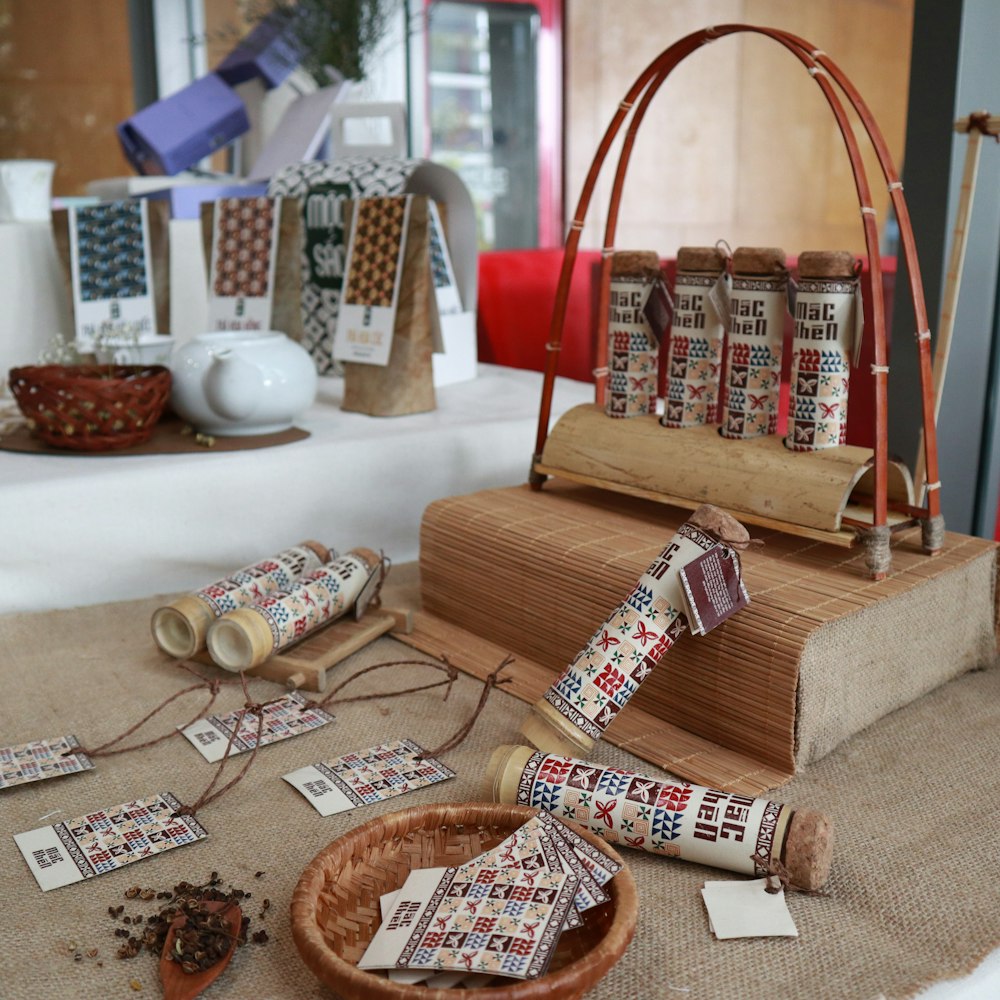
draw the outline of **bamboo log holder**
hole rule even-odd
[[[729,24],[698,30],[668,47],[643,70],[620,103],[596,151],[569,228],[547,344],[547,358],[530,482],[539,491],[549,475],[693,509],[707,500],[739,511],[742,520],[841,545],[865,544],[868,576],[880,581],[890,572],[890,532],[921,523],[923,552],[934,555],[941,549],[943,534],[932,377],[930,333],[914,236],[901,183],[882,133],[860,94],[834,61],[814,45],[790,33],[769,27]],[[818,466],[815,454],[786,452],[778,442],[707,440],[717,429],[661,430],[645,418],[622,421],[606,420],[598,432],[607,384],[607,320],[612,256],[622,191],[636,136],[651,102],[672,71],[692,53],[721,38],[748,32],[773,40],[798,59],[820,89],[835,118],[849,158],[859,203],[872,289],[872,325],[864,334],[874,339],[874,451],[843,446],[828,450]],[[925,506],[914,506],[913,486],[904,467],[889,460],[887,426],[888,366],[878,227],[867,172],[844,102],[857,113],[879,162],[898,222],[917,326],[925,481],[916,485],[927,497]],[[548,431],[571,278],[583,227],[599,175],[610,149],[625,128],[607,215],[598,302],[596,406],[575,408]],[[754,479],[755,494],[745,494],[747,467],[767,455],[766,471]],[[743,478],[723,476],[732,466],[743,470]],[[681,462],[669,459],[683,451]]]

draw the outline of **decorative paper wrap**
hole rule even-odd
[[[502,746],[495,751],[487,768],[486,783],[495,801],[538,808],[585,826],[609,842],[745,874],[764,875],[774,861],[786,866],[794,884],[803,888],[819,888],[828,878],[832,854],[832,825],[826,816],[760,798],[708,788],[677,779],[663,780],[570,757],[534,751],[529,747]]]
[[[302,639],[320,627],[339,618],[352,608],[380,561],[378,555],[367,549],[356,549],[302,576],[288,587],[263,596],[251,604],[225,614],[211,625],[207,639],[208,650],[217,665],[232,671],[247,670],[259,665],[272,655]]]
[[[738,248],[733,255],[733,274],[730,300],[731,316],[726,351],[726,389],[722,412],[720,434],[725,438],[744,439],[775,433],[780,389],[784,319],[787,309],[787,275],[784,250],[776,248]]]
[[[165,652],[179,658],[189,657],[204,648],[209,626],[224,614],[246,606],[278,591],[286,591],[303,575],[313,572],[330,558],[329,550],[316,541],[307,541],[239,570],[228,577],[211,584],[192,595],[186,595],[153,613],[152,632],[157,645]]]
[[[725,302],[727,296],[724,253],[716,248],[683,247],[678,250],[673,312],[667,366],[667,395],[661,423],[664,427],[679,428],[715,423],[718,416],[718,398],[726,321]]]
[[[608,319],[608,356],[609,372],[605,409],[607,416],[621,418],[656,413],[659,342],[643,310],[660,274],[658,257],[654,252],[627,251],[614,254],[612,259]]]
[[[855,258],[848,252],[805,252],[799,256],[799,279],[794,311],[795,327],[791,368],[791,393],[786,446],[795,451],[811,451],[846,444],[849,384],[852,349],[858,335],[857,326],[863,319]]]
[[[687,564],[719,544],[716,527],[721,524],[724,536],[732,541],[745,541],[749,536],[738,521],[718,509],[705,504],[685,522],[638,581],[631,593],[609,616],[535,706],[522,728],[522,735],[541,749],[565,752],[588,751],[632,697],[646,678],[687,627],[686,607],[680,572]],[[711,524],[714,533],[702,530]]]

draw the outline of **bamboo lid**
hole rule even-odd
[[[520,730],[521,734],[533,745],[544,752],[573,756],[587,755],[596,742],[571,723],[546,701],[542,699],[533,705]]]
[[[250,608],[241,608],[226,614],[216,620],[209,630],[207,638],[208,651],[216,665],[233,672],[251,669],[263,663],[273,652],[274,640],[268,624],[262,615]]]
[[[723,251],[715,247],[680,247],[677,253],[677,270],[682,271],[705,272],[718,275],[725,268],[727,259]]]
[[[783,863],[793,884],[804,889],[814,890],[822,888],[829,877],[832,862],[833,846],[833,821],[822,813],[812,810],[795,810],[790,820],[783,852]]]
[[[720,541],[738,548],[743,547],[749,542],[750,536],[746,527],[733,516],[726,511],[711,504],[703,504],[695,510],[688,521]]]
[[[739,247],[733,252],[732,265],[733,273],[760,276],[780,275],[786,273],[786,256],[783,249],[775,247]]]
[[[213,612],[203,601],[191,595],[184,595],[170,604],[155,611],[152,618],[151,627],[153,638],[160,649],[178,659],[188,658],[204,648],[209,627],[217,619]]]
[[[516,804],[519,780],[528,761],[534,752],[533,748],[517,745],[500,745],[493,752],[485,770],[483,780],[483,793],[486,799],[499,803]]]
[[[611,277],[623,276],[658,277],[660,273],[660,262],[657,253],[650,251],[617,251],[612,255],[611,268]]]
[[[853,278],[856,273],[856,258],[850,251],[803,251],[798,258],[798,271],[800,278]]]

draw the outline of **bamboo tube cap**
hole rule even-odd
[[[251,669],[263,663],[273,652],[274,640],[268,624],[262,616],[251,608],[242,608],[227,613],[215,621],[209,630],[207,638],[208,650],[214,662],[224,669],[234,672]]]
[[[786,273],[786,256],[783,249],[775,247],[739,247],[733,252],[732,269],[734,274],[743,274],[759,276],[767,276]]]
[[[490,801],[507,804],[516,804],[519,780],[528,761],[535,751],[529,747],[518,745],[501,745],[495,749],[485,769],[483,781],[483,795]]]
[[[626,276],[657,277],[660,273],[660,261],[657,253],[653,251],[617,251],[612,255],[611,270],[611,276]]]
[[[204,602],[192,595],[184,595],[170,604],[155,611],[152,618],[151,627],[153,638],[159,648],[173,657],[181,659],[191,657],[205,647],[207,633],[216,616]]]
[[[690,516],[689,521],[701,529],[725,543],[738,548],[745,546],[750,540],[749,532],[744,525],[729,513],[713,505],[703,504]]]
[[[677,270],[682,271],[705,272],[717,274],[726,268],[726,255],[719,249],[715,247],[680,247],[677,253]]]
[[[546,701],[542,699],[533,705],[521,728],[521,735],[541,751],[569,756],[585,756],[592,748],[596,742],[571,723]]]
[[[856,273],[856,258],[850,251],[803,251],[798,258],[798,270],[800,278],[853,278]]]
[[[796,810],[791,818],[785,843],[783,863],[793,884],[802,888],[813,890],[820,889],[829,878],[833,852],[833,825],[831,819],[816,810]]]

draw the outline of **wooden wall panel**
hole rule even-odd
[[[790,253],[819,248],[863,249],[864,241],[849,163],[834,119],[820,91],[797,60],[774,41],[743,35],[719,40],[689,57],[669,78],[650,109],[637,142],[623,200],[615,245],[672,255],[680,245],[713,243],[722,237],[732,245],[780,245]],[[904,142],[913,0],[837,0],[806,4],[791,0],[629,0],[567,0],[567,209],[572,213],[594,150],[619,100],[644,66],[660,51],[685,34],[711,24],[736,22],[776,26],[800,35],[835,58],[870,105],[898,162]],[[615,161],[601,175],[581,245],[600,248]],[[865,156],[876,207],[882,221],[889,199],[873,156]]]

